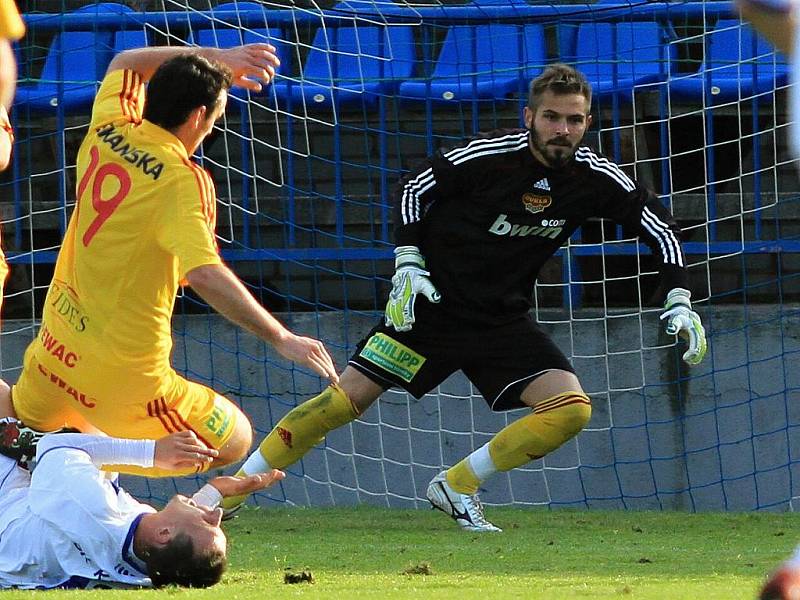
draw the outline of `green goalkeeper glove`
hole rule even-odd
[[[395,273],[392,279],[392,287],[385,311],[385,320],[386,326],[391,326],[397,331],[410,331],[415,320],[414,307],[417,294],[421,293],[432,303],[440,302],[441,296],[429,279],[430,274],[425,268],[425,262],[417,246],[400,246],[395,249]]]
[[[690,300],[691,292],[682,288],[675,288],[668,293],[665,303],[665,312],[660,316],[660,320],[667,320],[666,331],[669,335],[679,335],[688,341],[688,349],[683,355],[683,360],[691,365],[697,365],[702,361],[707,349],[707,345],[705,331],[698,314],[692,308]]]

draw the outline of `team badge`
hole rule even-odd
[[[536,214],[541,212],[552,204],[552,200],[551,196],[535,194],[533,193],[525,193],[522,197],[522,201],[524,206],[527,211],[533,214]]]

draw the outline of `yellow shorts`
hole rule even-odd
[[[68,426],[89,432],[93,426],[110,436],[133,439],[158,439],[176,431],[192,430],[207,446],[219,449],[229,440],[236,428],[237,419],[248,419],[232,402],[205,386],[185,379],[171,369],[156,379],[147,376],[108,367],[98,360],[93,361],[93,368],[80,373],[71,367],[68,354],[56,357],[42,351],[36,340],[31,344],[25,354],[23,370],[18,381],[12,388],[12,401],[18,417],[27,425],[38,430],[49,431]],[[85,355],[80,362],[86,364]]]

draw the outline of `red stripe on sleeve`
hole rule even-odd
[[[134,101],[138,94],[139,88],[141,84],[141,76],[134,71],[127,69],[124,72],[122,88],[119,95],[121,111],[127,119],[136,123],[141,122],[141,116],[138,103]]]
[[[130,71],[126,69],[123,73],[123,82],[121,90],[119,94],[120,108],[124,116],[129,118],[129,112],[128,112],[125,100],[126,90],[127,89]]]
[[[172,429],[170,425],[161,414],[158,404],[158,400],[155,400],[148,403],[148,414],[149,416],[158,418],[165,430],[169,433],[173,433],[175,429]]]
[[[208,220],[208,213],[207,208],[208,204],[207,195],[207,188],[201,169],[191,161],[186,159],[183,159],[185,165],[190,168],[195,178],[198,188],[200,199],[202,213]]]
[[[174,428],[175,431],[180,431],[184,429],[179,422],[175,420],[163,397],[162,397],[157,400],[157,405],[159,408],[159,414],[163,414],[166,419],[168,419]]]

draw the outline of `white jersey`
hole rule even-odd
[[[10,459],[0,455],[0,588],[9,587],[46,589],[58,587],[81,588],[147,586],[151,584],[144,564],[133,553],[133,535],[142,516],[156,510],[137,501],[105,476],[93,462],[89,452],[78,443],[83,436],[62,434],[47,436],[39,442],[36,468],[32,476]]]

